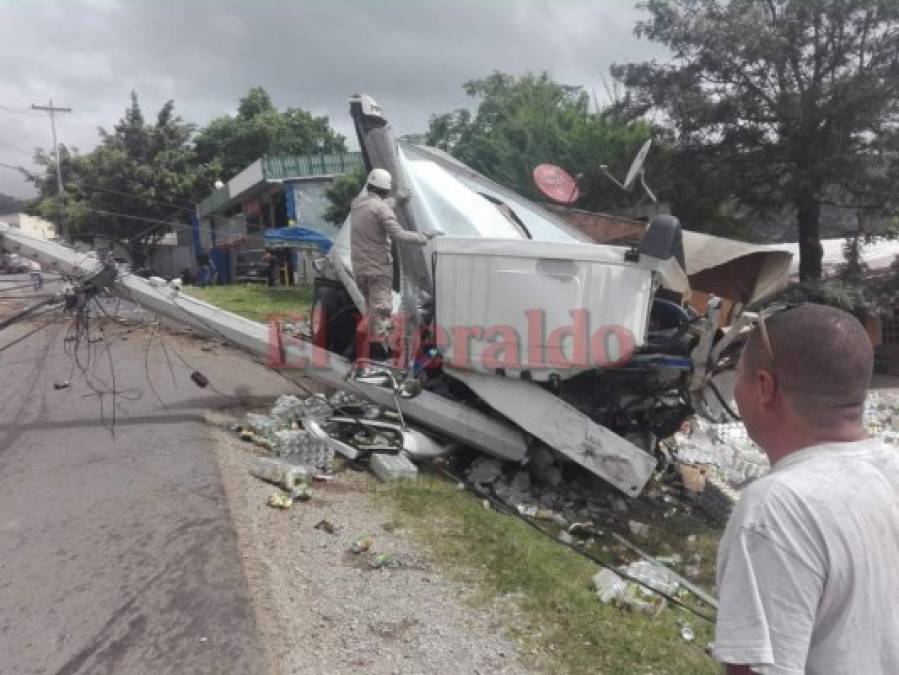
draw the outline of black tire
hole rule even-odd
[[[312,343],[319,347],[335,353],[342,354],[353,342],[355,338],[357,309],[343,287],[316,284],[311,313],[312,333]]]

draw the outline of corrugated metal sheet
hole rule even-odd
[[[350,152],[341,154],[273,156],[264,158],[263,171],[265,179],[276,180],[342,175],[362,166],[362,156],[360,152]]]

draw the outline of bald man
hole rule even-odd
[[[731,674],[755,672],[778,674],[863,673],[867,675],[899,673],[899,451],[867,436],[862,421],[864,403],[872,372],[873,352],[867,334],[856,319],[843,311],[808,303],[763,320],[748,339],[737,369],[736,400],[750,437],[764,449],[772,462],[771,472],[745,489],[719,546],[717,576],[720,604],[714,653]]]

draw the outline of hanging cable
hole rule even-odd
[[[43,329],[53,324],[58,320],[55,316],[48,321],[18,337],[0,347],[0,353],[20,342],[33,335]]]
[[[59,300],[54,296],[34,304],[19,312],[1,321],[0,322],[0,331],[15,323],[25,318],[36,311],[51,304]]]

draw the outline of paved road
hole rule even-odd
[[[68,379],[73,367],[63,339],[69,324],[67,319],[50,326],[0,354],[0,673],[255,673],[268,671],[267,655],[261,643],[203,410],[234,401],[233,396],[267,395],[286,388],[282,379],[229,350],[200,351],[201,342],[166,338],[173,377],[157,338],[149,351],[149,372],[165,408],[149,388],[144,362],[148,331],[107,330],[117,388],[115,436],[103,427],[112,421],[112,397],[94,393],[76,368],[71,389],[53,390],[54,382]],[[112,382],[103,342],[98,342],[88,371],[99,388]],[[189,370],[172,348],[192,367],[205,371],[218,391],[197,389],[188,378]],[[28,327],[18,326],[0,332],[0,347]]]

